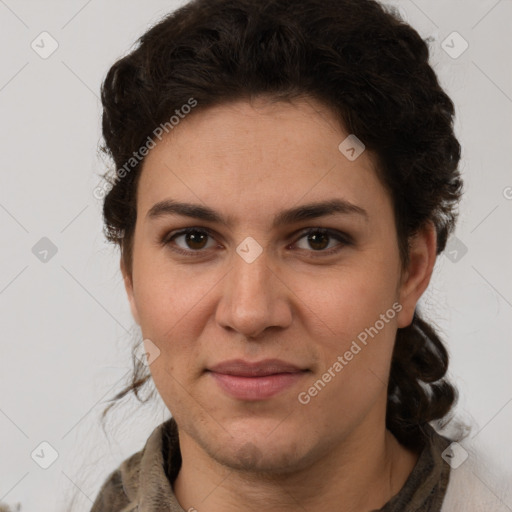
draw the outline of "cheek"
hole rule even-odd
[[[134,296],[144,336],[160,339],[176,336],[176,332],[184,332],[183,324],[187,322],[189,317],[200,315],[209,292],[219,280],[217,273],[210,271],[206,268],[202,269],[197,265],[178,265],[165,258],[165,251],[159,250],[141,249],[137,255],[137,264],[134,271],[135,292]],[[193,328],[192,322],[186,328]]]
[[[332,288],[328,296],[320,293],[310,295],[308,305],[321,317],[321,322],[315,322],[318,328],[312,327],[310,332],[318,359],[317,370],[305,384],[297,398],[307,417],[324,417],[326,422],[332,425],[355,425],[363,418],[378,400],[385,396],[396,330],[396,318],[400,306],[387,286],[378,287],[354,280]]]
[[[401,307],[396,300],[396,277],[390,270],[386,272],[376,265],[362,266],[358,268],[341,269],[333,276],[303,281],[301,298],[307,306],[304,310],[309,322],[309,336],[314,342],[318,363],[318,370],[309,383],[312,395],[318,392],[314,407],[329,407],[328,403],[335,403],[355,416],[367,407],[386,389],[396,330],[397,315]]]
[[[329,273],[306,276],[302,275],[299,291],[301,301],[305,306],[306,314],[311,323],[310,330],[324,333],[322,338],[332,344],[333,340],[338,341],[340,348],[359,334],[379,321],[379,330],[389,331],[389,325],[395,323],[396,311],[392,306],[397,299],[396,284],[396,277],[390,269],[384,270],[370,264],[337,269]],[[387,313],[385,326],[381,325],[380,316]]]
[[[143,337],[152,340],[160,350],[159,355],[149,367],[155,386],[167,407],[174,412],[190,406],[190,397],[187,391],[198,375],[196,371],[204,355],[198,342],[203,331],[206,300],[206,290],[214,286],[215,280],[204,276],[200,285],[201,279],[187,275],[187,273],[147,264],[144,273],[139,275],[139,283],[135,297],[139,313],[140,325]]]

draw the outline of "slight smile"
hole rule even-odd
[[[236,399],[250,401],[255,401],[267,399],[289,388],[298,382],[310,370],[301,368],[293,364],[275,359],[269,359],[258,362],[250,362],[238,359],[224,362],[217,364],[206,370],[225,393]]]

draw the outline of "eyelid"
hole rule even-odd
[[[171,241],[177,237],[181,236],[194,231],[207,233],[211,238],[216,239],[217,234],[209,228],[197,226],[188,227],[168,232],[161,237],[159,237],[159,240],[162,245],[168,245]],[[199,251],[190,251],[193,252],[201,252]]]
[[[306,251],[309,258],[325,258],[339,253],[344,247],[353,245],[354,242],[352,237],[346,233],[335,229],[318,226],[314,226],[300,230],[292,235],[294,240],[293,244],[295,244],[310,233],[322,233],[327,235],[331,238],[336,239],[339,243],[338,245],[329,249],[321,250],[317,251],[304,249],[298,249],[301,251]]]
[[[185,235],[190,232],[196,231],[205,233],[212,239],[216,240],[215,233],[210,229],[205,227],[195,226],[188,227],[168,232],[158,239],[159,243],[164,247],[168,247],[174,252],[185,256],[196,257],[203,256],[208,250],[187,250],[180,247],[173,247],[172,243],[175,238]]]
[[[311,254],[311,257],[325,257],[336,253],[340,251],[339,245],[344,246],[351,246],[354,242],[353,238],[348,234],[336,229],[316,226],[304,228],[293,233],[287,238],[294,240],[286,245],[295,244],[307,235],[311,233],[323,233],[341,242],[338,246],[323,250],[318,251],[303,249],[299,249],[299,251],[305,251]],[[190,226],[164,234],[159,241],[162,246],[170,246],[172,241],[176,238],[187,234],[190,232],[196,231],[205,233],[216,241],[216,233],[209,228],[198,226]],[[196,250],[186,250],[179,247],[170,247],[174,252],[188,256],[203,256],[207,251],[206,249]]]

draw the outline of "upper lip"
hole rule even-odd
[[[250,362],[239,359],[225,361],[208,368],[209,371],[229,375],[249,377],[254,377],[265,376],[284,373],[296,373],[304,370],[295,365],[278,359],[268,359],[257,362]]]

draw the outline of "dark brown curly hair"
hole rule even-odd
[[[404,269],[409,261],[409,239],[427,223],[432,222],[437,230],[437,255],[442,252],[455,225],[463,185],[458,169],[461,149],[453,130],[454,104],[442,89],[429,62],[428,43],[392,9],[372,0],[194,0],[165,17],[140,37],[134,50],[116,62],[107,73],[101,89],[104,145],[100,147],[113,161],[117,171],[103,174],[107,184],[103,207],[106,238],[119,246],[127,271],[131,273],[133,236],[136,219],[136,193],[142,160],[127,170],[126,164],[161,124],[168,122],[170,116],[193,98],[197,103],[193,114],[214,105],[261,96],[280,102],[307,96],[320,101],[334,113],[349,133],[355,134],[376,158],[378,175],[392,198],[401,259]],[[406,446],[417,446],[426,423],[447,418],[457,398],[456,390],[445,378],[448,365],[448,353],[435,328],[420,316],[417,308],[412,323],[407,327],[398,329],[389,379],[386,425],[399,441]],[[115,402],[132,391],[141,402],[138,392],[150,378],[147,368],[133,356],[134,371],[129,384],[113,398],[103,414],[103,418]]]

